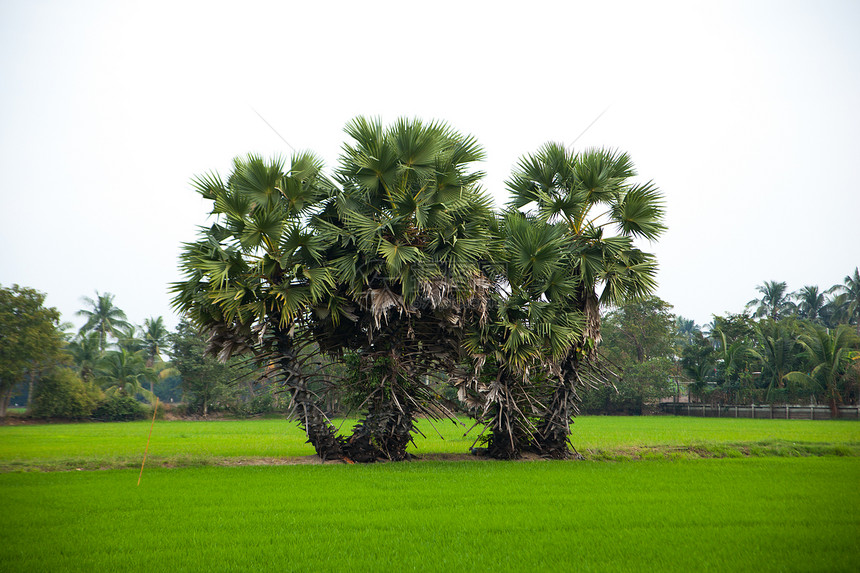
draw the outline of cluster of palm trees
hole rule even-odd
[[[168,338],[168,333],[161,316],[146,319],[141,327],[131,324],[122,310],[114,304],[114,294],[96,292],[96,298],[81,297],[86,306],[76,314],[86,319],[85,323],[67,345],[66,350],[71,356],[80,377],[87,383],[95,383],[109,396],[116,395],[134,398],[140,397],[151,403],[155,401],[155,384],[172,372],[162,357]]]
[[[766,316],[774,320],[793,316],[831,328],[836,327],[841,324],[858,324],[858,334],[860,334],[860,273],[856,268],[853,274],[846,276],[843,283],[835,285],[822,292],[817,285],[808,285],[793,293],[788,292],[786,282],[767,281],[756,287],[762,297],[751,300],[746,306],[758,317]]]
[[[747,303],[748,314],[715,317],[706,338],[693,322],[679,317],[676,327],[684,374],[692,380],[691,391],[702,400],[740,402],[798,402],[811,400],[828,404],[835,416],[841,403],[856,403],[860,397],[860,274],[857,269],[842,282],[822,292],[817,286],[806,286],[794,293],[788,293],[785,282],[767,281],[756,287],[761,296]]]
[[[485,156],[477,141],[441,123],[402,119],[390,126],[360,117],[346,125],[349,141],[332,176],[325,175],[322,162],[311,153],[296,154],[290,162],[253,156],[237,158],[227,179],[211,173],[195,179],[197,191],[212,203],[213,224],[202,230],[199,240],[185,245],[180,264],[186,278],[173,286],[175,306],[209,338],[209,352],[223,359],[245,354],[265,379],[282,385],[289,393],[300,421],[321,458],[404,460],[416,415],[443,416],[451,412],[439,391],[440,385],[456,388],[460,399],[487,428],[487,452],[497,458],[515,458],[527,449],[556,458],[570,455],[568,440],[579,388],[600,379],[601,367],[595,351],[600,339],[600,307],[652,292],[656,267],[654,257],[633,245],[636,238],[657,239],[663,230],[661,193],[651,184],[632,184],[635,169],[627,154],[603,149],[576,153],[559,144],[548,144],[519,161],[508,184],[512,202],[499,214],[479,185],[483,174],[472,167]],[[349,437],[339,436],[323,408],[331,392],[354,396],[360,420]],[[331,365],[347,365],[348,376],[333,376]]]

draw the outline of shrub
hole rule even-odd
[[[53,369],[40,379],[35,389],[31,405],[31,413],[34,417],[43,418],[48,418],[52,417],[77,419],[90,417],[102,394],[95,386],[86,384],[75,372],[67,368],[58,367]]]
[[[132,397],[118,393],[114,393],[105,397],[92,414],[93,418],[102,421],[126,421],[144,419],[146,416],[146,411],[143,404]]]

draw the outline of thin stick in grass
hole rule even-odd
[[[145,463],[148,452],[148,449],[150,441],[156,415],[158,406],[158,399],[156,396],[156,399],[150,431],[145,450],[145,452],[137,485],[139,486],[140,484]]]

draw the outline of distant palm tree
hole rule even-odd
[[[702,332],[701,328],[691,319],[687,319],[680,315],[676,317],[675,328],[675,338],[678,347],[683,347],[693,343],[697,334]]]
[[[818,286],[805,286],[799,291],[790,295],[798,301],[797,308],[799,316],[814,322],[818,322],[820,313],[825,304],[825,299],[823,293],[819,292]]]
[[[856,268],[853,275],[847,275],[844,279],[844,284],[832,287],[828,292],[835,293],[839,293],[839,296],[844,295],[844,298],[840,299],[840,310],[846,318],[848,323],[856,325],[858,335],[860,335],[860,269]]]
[[[797,339],[791,328],[787,327],[784,322],[762,321],[756,328],[757,348],[749,350],[750,354],[761,362],[762,368],[762,375],[767,384],[767,399],[770,400],[771,391],[775,388],[784,388],[785,380],[797,352]]]
[[[113,304],[114,295],[108,293],[100,294],[96,290],[96,300],[89,297],[82,297],[82,301],[91,308],[79,310],[76,315],[86,317],[87,321],[79,332],[83,334],[89,332],[96,332],[99,336],[99,348],[104,352],[108,336],[116,336],[117,329],[128,326],[127,318],[124,312]]]
[[[767,316],[774,320],[779,320],[780,317],[790,313],[795,308],[788,298],[787,286],[786,282],[769,281],[765,281],[763,285],[756,286],[756,290],[762,294],[762,298],[757,298],[752,300],[747,303],[747,308],[755,307],[755,316]]]
[[[84,335],[80,335],[66,346],[67,352],[71,355],[80,376],[85,382],[91,381],[95,375],[95,369],[102,356],[102,352],[100,348],[100,341],[98,333],[92,332]]]
[[[833,331],[819,327],[812,326],[808,328],[806,333],[798,339],[803,349],[802,357],[807,361],[808,372],[793,371],[787,374],[787,378],[823,395],[831,409],[831,416],[838,417],[838,405],[843,402],[843,388],[844,376],[852,358],[852,352],[860,347],[860,339],[848,325],[841,325]]]
[[[168,342],[168,332],[164,325],[163,318],[160,316],[146,319],[145,318],[143,332],[143,347],[145,351],[147,366],[152,367],[156,361],[160,359],[161,353]]]
[[[145,397],[150,403],[154,402],[155,396],[151,391],[144,388],[142,383],[153,375],[145,366],[141,353],[131,353],[123,347],[118,350],[107,352],[99,362],[96,369],[96,380],[105,390],[107,394],[119,393],[127,396],[134,397],[139,394]]]
[[[128,352],[135,353],[143,349],[144,345],[143,341],[139,336],[139,331],[138,327],[132,324],[128,323],[116,329],[115,335],[117,339],[117,345],[122,348],[126,349]]]

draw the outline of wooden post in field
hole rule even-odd
[[[137,485],[139,486],[141,480],[144,467],[147,455],[152,432],[157,411],[158,405],[158,399],[156,396],[156,399],[150,431],[145,450],[145,452]]]

